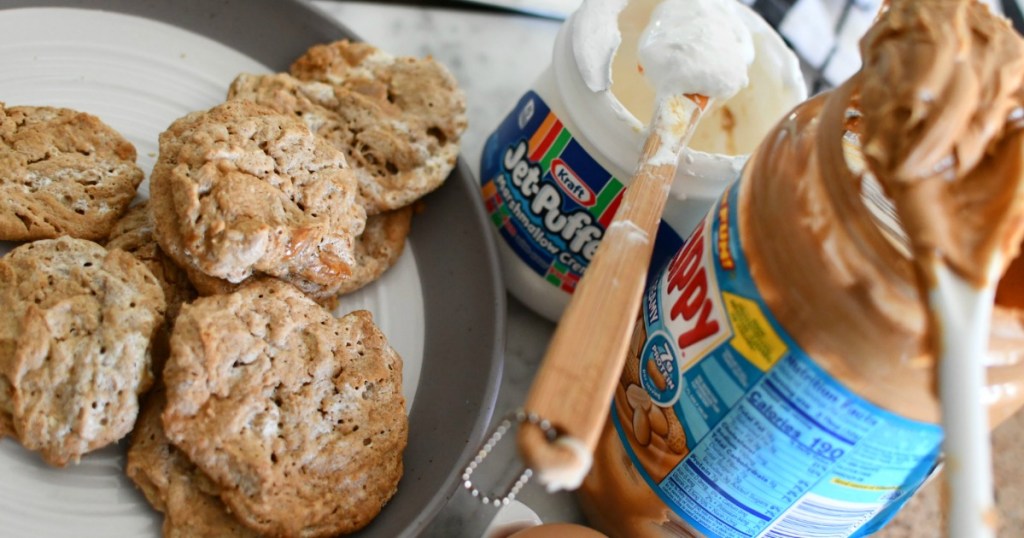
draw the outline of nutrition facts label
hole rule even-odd
[[[803,353],[772,317],[748,274],[730,207],[735,207],[736,193],[729,189],[718,208],[663,271],[661,278],[648,291],[642,318],[649,338],[638,359],[641,383],[657,403],[672,410],[685,434],[686,449],[678,464],[662,476],[655,476],[644,467],[648,447],[638,445],[616,416],[616,425],[637,467],[666,504],[699,531],[711,536],[772,537],[860,536],[874,531],[916,490],[934,468],[942,438],[940,426],[907,420],[865,401],[841,385]],[[678,372],[677,393],[667,394],[653,385],[652,377],[664,377],[658,372]]]
[[[942,433],[936,430],[929,435],[906,425],[897,417],[884,417],[854,396],[828,382],[823,372],[803,359],[789,355],[773,367],[694,448],[689,457],[659,484],[667,497],[687,513],[703,516],[694,518],[717,535],[757,536],[764,530],[767,536],[811,536],[815,534],[847,536],[873,518],[888,502],[908,493],[905,483],[909,475],[922,480],[930,469]],[[716,386],[713,378],[708,380],[709,386]]]

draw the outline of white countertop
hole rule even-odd
[[[479,158],[485,140],[547,65],[560,21],[507,13],[421,7],[361,2],[316,1],[316,5],[340,21],[365,40],[393,54],[421,56],[431,55],[449,68],[467,94],[469,126],[462,142],[462,155],[475,174],[479,167]],[[496,420],[521,405],[554,327],[510,296],[508,302],[508,328],[504,369],[495,416]],[[565,493],[550,495],[535,485],[528,485],[518,497],[547,522],[583,521],[572,495]],[[473,500],[461,488],[453,498],[453,503]],[[466,536],[463,532],[435,529],[430,534]],[[449,517],[463,517],[458,510],[449,510]],[[487,514],[495,509],[480,507]],[[503,462],[488,461],[487,465]]]

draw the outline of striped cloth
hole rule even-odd
[[[860,63],[858,44],[859,40],[871,25],[881,4],[881,0],[740,0],[756,11],[782,35],[802,60],[805,75],[812,93],[827,89],[845,80],[859,69]],[[1024,32],[1024,20],[1019,0],[981,0],[994,10],[1007,16],[1019,32]]]
[[[883,0],[738,0],[755,10],[783,36],[801,59],[805,76],[812,94],[843,82],[860,67],[858,41],[871,25]],[[584,0],[464,0],[472,3],[489,5],[554,18],[564,18],[573,12]],[[989,5],[993,10],[1006,16],[1018,31],[1024,33],[1024,17],[1021,5],[1024,0],[978,0]]]

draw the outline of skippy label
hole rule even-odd
[[[625,186],[593,159],[538,95],[532,91],[527,93],[488,140],[483,152],[481,164],[482,195],[491,218],[503,239],[530,268],[553,285],[571,293],[593,257],[599,243],[619,206]],[[681,243],[681,238],[662,222],[656,241],[652,267],[664,261]]]
[[[684,246],[649,283],[638,326],[611,414],[618,434],[638,470],[661,499],[692,527],[709,536],[733,537],[862,536],[874,532],[888,521],[934,469],[943,435],[940,426],[906,419],[873,405],[842,386],[807,356],[772,316],[753,282],[739,241],[736,208],[738,196],[736,186],[730,187]]]

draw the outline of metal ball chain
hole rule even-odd
[[[533,475],[533,470],[526,467],[512,485],[501,496],[484,494],[475,486],[471,480],[472,475],[483,461],[488,457],[497,444],[513,426],[528,422],[539,427],[550,442],[557,438],[557,433],[549,421],[540,417],[536,414],[519,409],[507,415],[499,424],[464,470],[462,477],[464,487],[474,497],[480,499],[482,503],[498,507],[507,505],[516,498],[519,492],[527,483]]]

